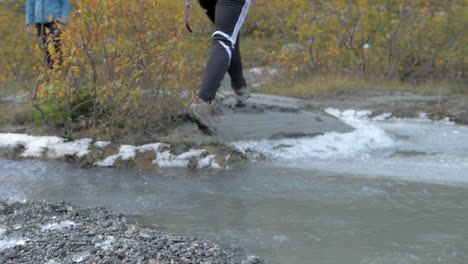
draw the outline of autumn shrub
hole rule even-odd
[[[206,39],[190,36],[183,32],[183,13],[177,10],[183,10],[181,3],[168,1],[83,0],[75,3],[73,16],[70,18],[71,24],[65,27],[60,37],[63,49],[52,53],[62,52],[60,61],[54,64],[53,69],[43,66],[33,92],[33,105],[48,125],[56,128],[65,136],[69,136],[75,129],[83,129],[77,123],[90,131],[91,135],[102,132],[99,128],[105,126],[107,133],[130,133],[135,130],[143,130],[147,129],[162,130],[169,128],[176,116],[181,115],[200,78],[203,61],[197,54],[206,47]]]
[[[339,0],[333,1],[313,0],[297,0],[289,1],[274,0],[270,1],[262,1],[267,13],[261,16],[268,20],[276,20],[276,28],[263,27],[263,34],[280,34],[294,37],[305,46],[305,50],[299,55],[284,54],[280,52],[270,55],[272,65],[278,62],[288,65],[293,77],[297,75],[297,65],[302,65],[302,69],[309,76],[319,72],[359,74],[364,77],[371,75],[406,81],[419,81],[431,79],[448,79],[461,82],[466,82],[465,66],[467,41],[464,31],[466,23],[466,8],[462,0],[417,0],[413,1],[401,0],[384,1],[380,0]]]
[[[23,1],[0,1],[0,72],[0,88],[6,89],[5,85],[15,81],[22,81],[29,80],[35,75],[34,68],[37,62],[36,58],[36,49],[31,48],[39,43],[35,43],[35,36],[31,34],[28,34],[24,24],[24,5]]]
[[[14,87],[21,92],[29,92],[31,103],[35,110],[34,118],[54,129],[59,134],[69,137],[77,130],[86,130],[89,136],[100,134],[117,135],[139,131],[155,132],[169,129],[188,105],[188,98],[195,93],[200,82],[210,44],[210,35],[213,27],[197,4],[192,10],[192,27],[197,33],[188,35],[184,27],[184,1],[110,0],[88,0],[72,1],[72,12],[69,25],[62,27],[62,50],[49,50],[58,58],[52,70],[42,64],[42,51],[35,33],[27,34],[24,24],[24,1],[0,0],[0,88]],[[329,0],[257,0],[258,7],[252,7],[244,26],[242,50],[247,67],[272,65],[282,69],[282,78],[294,83],[321,75],[327,80],[334,78],[348,80],[346,76],[371,80],[387,79],[399,82],[419,82],[435,79],[457,82],[460,91],[466,91],[466,70],[467,38],[464,30],[466,23],[466,8],[463,0]],[[287,43],[299,43],[305,48],[295,51],[280,48]],[[264,43],[266,48],[256,52]]]

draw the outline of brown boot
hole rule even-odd
[[[216,111],[213,105],[206,102],[200,99],[195,99],[192,103],[190,107],[190,112],[191,116],[195,119],[199,126],[206,131],[209,135],[215,135],[217,132],[217,128],[215,119],[216,117]]]
[[[236,107],[244,107],[246,106],[246,102],[251,96],[250,92],[247,87],[248,86],[245,86],[238,90],[234,89],[233,88],[235,99],[236,99],[235,106]]]

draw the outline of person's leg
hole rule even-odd
[[[234,91],[238,91],[243,88],[247,86],[246,81],[243,74],[243,69],[241,56],[240,49],[240,41],[238,36],[238,38],[235,47],[235,48],[232,54],[231,62],[229,67],[228,72],[231,78],[231,85]]]
[[[214,19],[215,23],[215,31],[213,35],[213,43],[211,49],[211,53],[206,68],[204,77],[198,97],[204,101],[209,102],[213,100],[224,76],[230,67],[233,57],[236,61],[233,69],[233,73],[239,74],[239,65],[242,69],[240,62],[240,52],[236,51],[238,36],[249,9],[251,0],[217,0]]]
[[[206,14],[213,23],[215,22],[215,12],[217,0],[199,0],[199,3],[202,8],[205,9],[206,13]]]
[[[50,58],[51,62],[50,66],[53,67],[54,64],[57,63],[57,65],[61,65],[62,61],[62,54],[60,38],[61,33],[60,30],[60,25],[56,23],[50,23],[49,27],[51,40],[54,46],[55,52],[54,54],[51,54]]]
[[[50,65],[50,54],[48,50],[47,44],[47,37],[49,30],[49,24],[51,23],[37,23],[36,26],[37,31],[37,35],[41,40],[41,47],[43,51],[43,65]]]

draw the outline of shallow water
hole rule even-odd
[[[254,151],[270,158],[268,162],[256,163],[229,170],[190,171],[177,169],[149,173],[106,169],[80,169],[67,164],[27,161],[23,162],[0,160],[0,198],[13,200],[64,199],[85,206],[101,205],[135,216],[142,224],[166,231],[189,234],[214,241],[225,247],[245,249],[274,263],[327,263],[385,264],[468,263],[468,127],[424,120],[395,120],[385,121],[371,120],[359,113],[338,113],[338,115],[357,130],[346,134],[328,134],[317,138],[235,143],[241,149]]]

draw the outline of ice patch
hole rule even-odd
[[[347,133],[339,133],[333,132],[312,138],[287,139],[275,140],[247,141],[234,142],[234,144],[237,149],[245,154],[250,154],[254,156],[258,153],[270,159],[277,160],[318,159],[352,158],[362,156],[367,157],[372,153],[379,151],[392,151],[395,147],[396,143],[394,139],[386,133],[383,129],[371,124],[366,118],[372,113],[369,111],[356,111],[350,110],[342,112],[336,109],[327,109],[326,112],[342,120],[346,123],[354,127],[354,131]]]
[[[66,220],[68,221],[63,221],[59,223],[53,223],[47,224],[41,227],[41,231],[54,230],[62,229],[64,228],[71,227],[76,225],[76,223],[72,221],[70,221]]]
[[[18,245],[24,245],[26,242],[26,240],[22,238],[6,238],[0,240],[0,252],[10,248],[12,248]]]
[[[0,148],[12,148],[18,146],[24,146],[25,150],[21,155],[23,157],[41,157],[47,149],[48,158],[58,158],[67,155],[75,155],[78,157],[82,157],[89,153],[89,145],[92,140],[87,138],[65,143],[65,139],[53,136],[31,136],[22,134],[8,133],[0,133]]]

